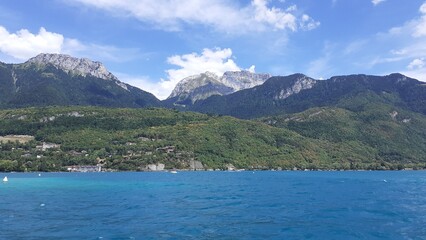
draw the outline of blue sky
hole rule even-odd
[[[277,75],[286,75],[299,72],[318,79],[339,75],[358,73],[381,75],[399,72],[426,82],[426,0],[154,0],[2,0],[0,4],[0,61],[11,63],[21,63],[41,52],[69,54],[78,57],[84,57],[101,62],[121,80],[151,92],[162,99],[168,96],[177,82],[184,77],[210,70],[220,75],[225,71],[246,69]]]

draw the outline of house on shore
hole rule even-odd
[[[73,166],[68,166],[67,169],[70,172],[101,172],[102,170],[102,166],[98,164],[99,165],[87,165],[81,166],[77,165]]]

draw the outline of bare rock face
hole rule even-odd
[[[209,72],[196,75],[185,78],[178,83],[175,88],[169,97],[170,98],[178,97],[178,101],[192,100],[192,103],[198,100],[205,99],[213,95],[222,95],[225,93],[231,92],[232,90],[220,82],[220,78],[216,74]]]
[[[72,57],[68,55],[62,54],[48,54],[42,53],[28,60],[27,63],[44,64],[51,64],[57,68],[62,70],[68,73],[80,75],[85,76],[91,75],[91,76],[107,80],[119,80],[111,73],[110,73],[102,63],[96,61],[92,61],[86,58],[78,58]]]
[[[279,94],[274,97],[275,100],[281,100],[285,99],[294,94],[296,94],[303,90],[312,88],[315,85],[316,81],[308,77],[304,76],[300,78],[290,87],[285,89],[282,89]]]
[[[266,80],[270,78],[271,74],[257,73],[252,72],[244,70],[242,71],[231,71],[225,72],[221,79],[221,81],[225,85],[234,89],[234,92],[237,91],[245,89],[250,88],[263,84]]]
[[[182,102],[189,102],[193,103],[199,100],[207,99],[209,97],[213,95],[227,95],[237,91],[263,84],[272,75],[268,74],[259,74],[244,70],[242,71],[229,71],[224,73],[222,77],[210,72],[203,73],[185,78],[178,83],[168,99],[177,98],[177,103]]]

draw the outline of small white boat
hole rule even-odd
[[[3,182],[8,182],[8,179],[6,175],[3,179]]]
[[[171,171],[170,172],[170,173],[175,174],[178,172],[173,170]]]

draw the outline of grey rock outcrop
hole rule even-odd
[[[185,78],[178,83],[172,92],[168,99],[173,99],[174,103],[179,104],[192,104],[199,100],[203,100],[214,95],[227,95],[243,89],[251,88],[264,83],[272,75],[268,74],[259,74],[244,70],[242,71],[229,71],[224,73],[222,77],[210,72],[203,73]]]
[[[90,75],[99,78],[107,80],[119,80],[111,73],[110,73],[102,63],[85,58],[77,58],[64,54],[50,54],[42,53],[28,60],[27,63],[46,64],[51,64],[57,68],[61,69],[68,73],[80,75],[85,76]]]
[[[283,89],[273,98],[276,100],[281,100],[285,99],[294,94],[296,94],[303,90],[307,89],[311,89],[316,83],[316,81],[314,79],[304,76],[300,78],[290,87],[285,89]]]
[[[196,75],[185,78],[178,83],[172,92],[169,98],[176,98],[176,102],[181,103],[193,103],[199,100],[205,99],[213,95],[224,95],[232,93],[233,89],[227,86],[222,83],[220,77],[215,74],[210,72],[200,74]]]
[[[263,84],[267,79],[271,77],[271,75],[266,73],[255,73],[248,71],[244,70],[242,71],[229,71],[224,73],[221,79],[221,82],[225,85],[229,87],[233,88],[234,92],[237,91],[245,89],[250,88]]]

